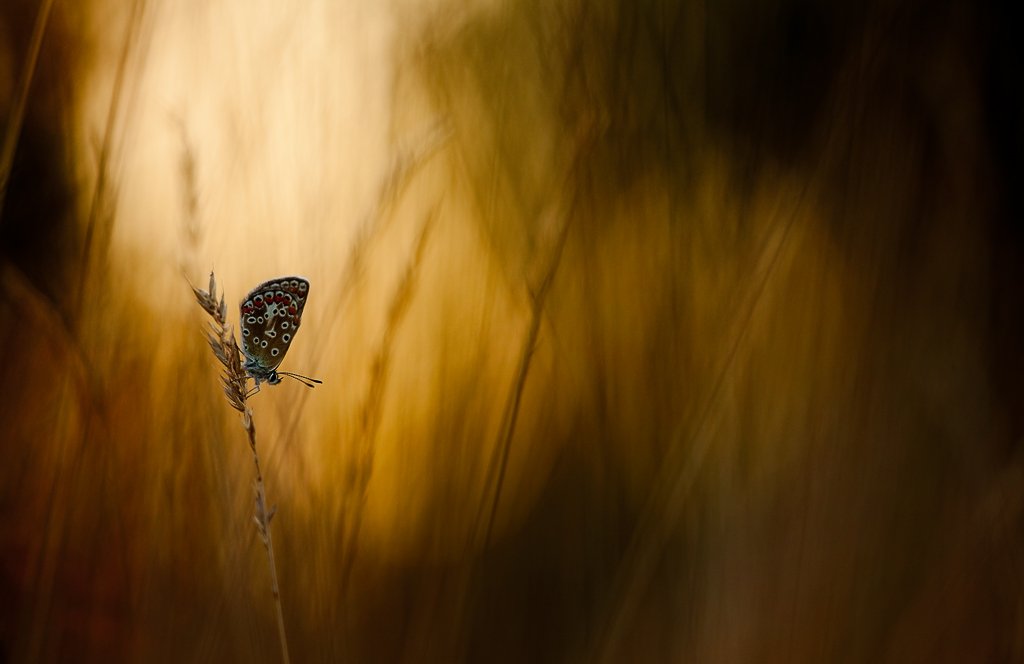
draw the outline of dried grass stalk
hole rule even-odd
[[[255,503],[253,519],[267,554],[273,595],[276,606],[278,628],[282,651],[282,659],[285,664],[290,664],[282,604],[280,596],[270,525],[276,511],[276,506],[269,507],[257,449],[256,431],[252,412],[247,403],[248,390],[247,386],[248,376],[242,367],[241,355],[233,334],[233,330],[227,319],[227,309],[224,296],[217,298],[215,278],[211,271],[208,292],[193,287],[194,294],[199,304],[212,319],[207,335],[210,347],[224,369],[221,379],[224,392],[231,407],[242,413],[242,423],[247,433],[256,471],[254,483]]]

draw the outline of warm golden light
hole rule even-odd
[[[2,348],[0,579],[0,661],[280,661],[282,650],[263,537],[269,527],[291,662],[1017,661],[1024,653],[1020,559],[1020,317],[1021,238],[1012,179],[1019,126],[995,17],[970,7],[894,11],[785,1],[738,7],[695,1],[262,2],[137,0],[47,4],[20,0],[0,9],[0,108],[18,143],[0,216]],[[260,282],[292,274],[310,280],[301,325],[279,369],[324,380],[313,390],[289,379],[228,405],[203,328],[217,319],[215,298],[198,307],[212,269],[236,333],[241,299]],[[253,443],[270,505],[253,520]],[[46,24],[35,66],[31,57],[35,22]]]

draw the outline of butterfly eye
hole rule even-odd
[[[257,318],[257,322],[260,323],[264,323],[264,319],[263,316],[261,316]]]
[[[256,317],[252,316],[247,317],[247,321],[249,324],[253,324],[257,321]]]
[[[243,328],[242,331],[243,336],[247,337],[250,336],[251,333],[249,329],[247,328]]]
[[[282,335],[282,341],[285,343],[289,343],[291,339],[290,335],[286,333]]]
[[[268,345],[268,341],[264,339],[264,340],[260,342],[260,344],[262,348],[266,348]]]
[[[302,282],[298,283],[297,287],[300,292],[306,292],[307,288],[307,284],[305,282]]]
[[[279,349],[278,348],[274,348],[272,349],[271,350],[271,355],[276,357],[279,353]]]
[[[289,328],[289,324],[287,321],[283,321],[281,324],[281,329],[284,330],[288,329]]]
[[[260,339],[258,337],[254,337],[252,341],[254,345],[260,343]]]

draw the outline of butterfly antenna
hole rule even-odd
[[[278,375],[291,377],[309,388],[314,388],[315,386],[313,383],[322,385],[323,381],[296,373],[277,371]]]

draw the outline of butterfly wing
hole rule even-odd
[[[309,292],[309,282],[301,277],[291,276],[266,281],[253,289],[240,304],[240,314],[243,351],[249,360],[254,361],[263,373],[269,373],[280,365],[300,325],[302,312]]]

